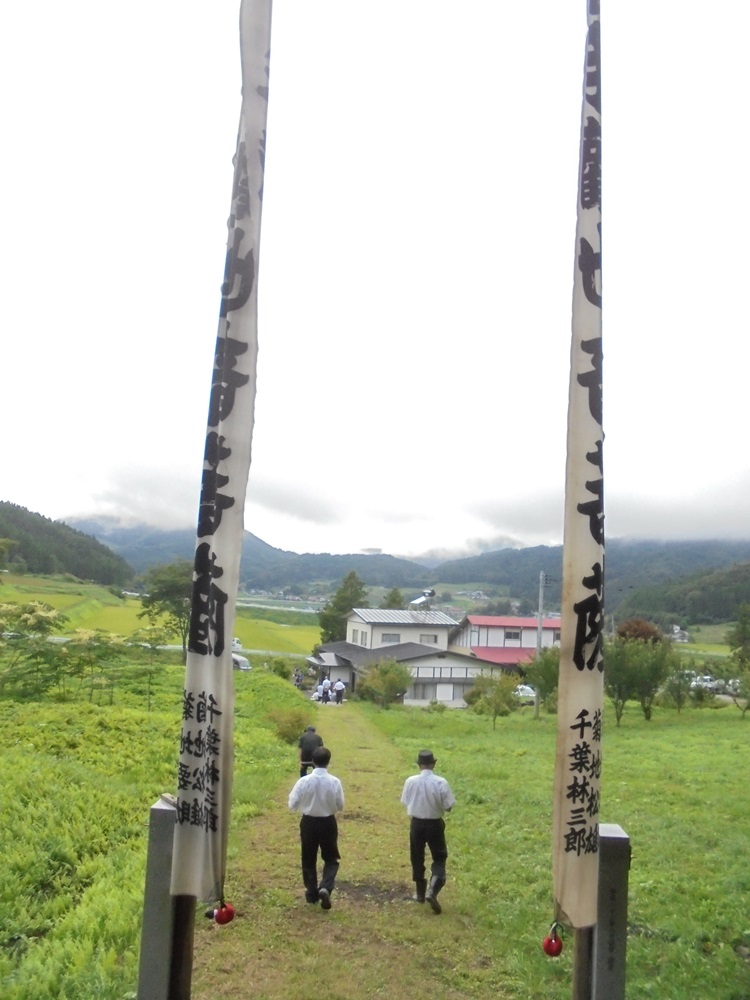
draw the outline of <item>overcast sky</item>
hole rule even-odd
[[[245,527],[274,546],[301,552],[378,550],[411,556],[561,542],[579,131],[586,18],[584,0],[539,0],[535,4],[429,0],[276,0],[273,17],[265,197],[260,258],[258,391]],[[0,161],[3,460],[0,497],[56,519],[104,513],[174,528],[195,525],[240,102],[237,0],[133,0],[123,5],[87,0],[7,4],[0,16],[3,156]],[[750,450],[747,445],[749,166],[747,132],[749,8],[737,0],[714,10],[673,0],[602,0],[605,506],[608,537],[749,538]]]

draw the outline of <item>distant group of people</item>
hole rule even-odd
[[[337,705],[342,704],[346,685],[340,678],[334,682],[330,681],[330,677],[326,676],[321,680],[312,696],[312,699],[326,704],[330,703],[332,695]]]
[[[331,899],[340,862],[336,814],[344,809],[344,793],[340,780],[327,771],[332,755],[313,725],[308,727],[298,740],[300,776],[289,794],[289,809],[300,813],[301,866],[306,901],[311,904],[320,903],[322,909],[329,910],[332,904]],[[409,843],[412,874],[416,889],[413,899],[419,903],[427,903],[436,915],[443,910],[437,898],[445,883],[448,852],[445,835],[445,814],[451,811],[456,801],[446,779],[434,774],[436,759],[431,750],[421,750],[417,757],[418,772],[405,780],[400,800],[410,818]],[[431,856],[430,879],[426,878],[426,852],[428,848]],[[323,863],[322,874],[318,881],[318,852]]]

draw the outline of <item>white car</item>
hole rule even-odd
[[[232,652],[241,652],[243,648],[240,638],[234,637],[232,641]]]
[[[530,685],[524,684],[520,684],[515,689],[514,694],[522,704],[534,704],[536,692]]]
[[[690,683],[690,688],[694,690],[698,688],[702,688],[711,693],[718,693],[723,687],[723,683],[717,680],[711,675],[699,675]]]
[[[246,671],[251,670],[251,665],[248,659],[233,653],[232,658],[233,670]]]

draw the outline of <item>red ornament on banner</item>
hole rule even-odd
[[[235,908],[230,904],[223,904],[216,910],[215,917],[216,923],[222,925],[227,924],[233,920],[235,915]]]
[[[209,908],[204,915],[209,919],[213,919],[218,924],[223,925],[227,924],[233,920],[235,915],[235,908],[230,904],[221,903],[220,907],[214,908]]]
[[[559,956],[563,949],[563,941],[557,932],[558,924],[556,921],[551,927],[548,935],[543,939],[542,946],[543,950],[548,956],[553,957]]]

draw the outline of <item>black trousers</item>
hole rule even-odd
[[[303,815],[300,820],[301,862],[303,880],[305,887],[305,895],[308,902],[312,903],[317,901],[319,888],[325,888],[329,893],[333,892],[336,874],[339,868],[340,855],[338,849],[338,830],[336,816],[318,817]],[[318,850],[323,862],[322,878],[318,885],[317,868]]]
[[[410,855],[413,881],[425,879],[425,853],[428,846],[432,858],[431,875],[445,882],[446,874],[446,861],[448,853],[445,837],[445,823],[443,819],[422,819],[412,816],[410,826]]]

